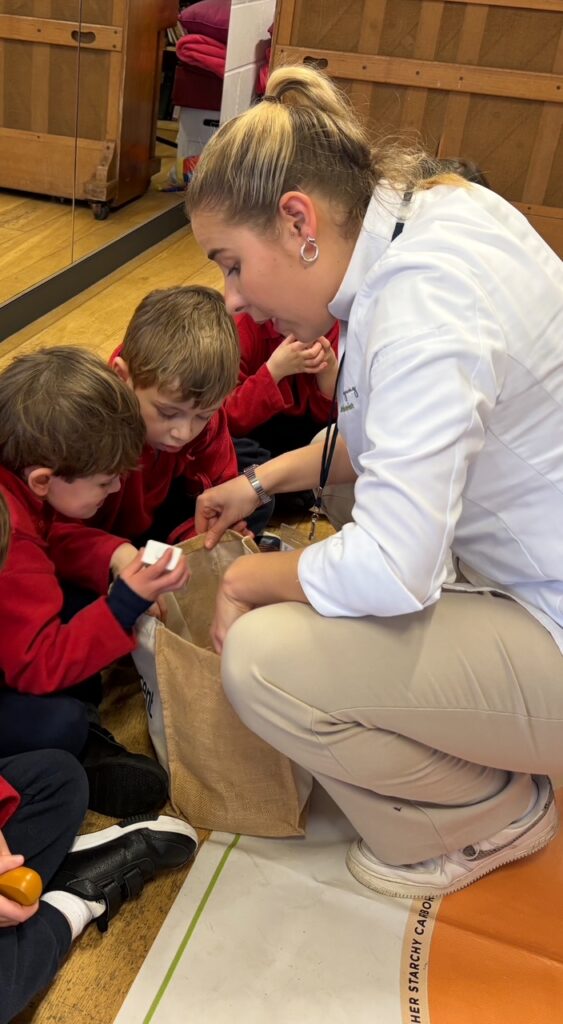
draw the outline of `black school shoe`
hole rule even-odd
[[[100,831],[77,837],[69,853],[48,885],[48,890],[68,892],[90,901],[101,901],[105,903],[105,912],[95,920],[99,930],[105,933],[109,922],[127,900],[138,897],[145,883],[164,871],[184,866],[197,852],[198,840],[195,830],[184,821],[170,816],[161,815],[152,817],[140,816],[128,819]]]
[[[90,809],[112,817],[123,818],[152,812],[161,808],[168,798],[168,778],[166,772],[154,759],[144,755],[131,753],[106,730],[97,724],[90,724],[87,742],[80,758],[88,778],[90,793],[88,805]]]

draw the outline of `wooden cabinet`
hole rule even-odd
[[[563,245],[563,0],[279,0],[274,41],[274,65],[314,60],[341,84],[374,132],[416,131],[430,152],[443,157],[461,157],[478,162],[493,187],[528,216],[532,224],[561,256]]]
[[[164,29],[177,21],[178,0],[0,0],[0,187],[88,200],[95,204],[118,206],[143,193],[160,164],[154,155],[157,103],[160,80]]]

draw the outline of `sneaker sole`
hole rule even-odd
[[[196,831],[185,821],[165,815],[161,815],[155,818],[149,818],[126,825],[115,824],[99,831],[79,836],[75,840],[69,853],[82,852],[92,849],[120,838],[127,833],[144,829],[148,829],[152,832],[166,833],[170,835],[182,835],[192,840],[197,851],[199,841]]]
[[[346,857],[346,866],[355,879],[367,888],[384,895],[397,898],[420,898],[439,897],[455,893],[501,867],[527,857],[543,849],[557,834],[559,826],[557,810],[553,801],[538,825],[538,833],[531,844],[524,849],[511,851],[509,846],[499,851],[497,855],[492,855],[450,885],[443,887],[426,884],[406,883],[401,886],[381,878],[373,871],[365,867],[355,858],[355,846],[349,848]]]
[[[132,817],[138,814],[146,814],[159,809],[164,805],[168,797],[168,780],[165,772],[157,763],[137,765],[131,764],[130,755],[122,761],[119,756],[107,759],[92,768],[86,767],[90,791],[88,807],[92,810],[111,817],[122,818]]]

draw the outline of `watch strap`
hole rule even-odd
[[[273,499],[264,488],[257,477],[255,472],[258,467],[256,464],[243,469],[243,474],[247,479],[251,485],[257,496],[261,505],[266,505]]]

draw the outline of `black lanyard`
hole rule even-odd
[[[338,370],[330,411],[323,444],[319,483],[311,512],[311,524],[308,539],[310,541],[314,540],[318,518],[324,514],[322,510],[322,494],[327,481],[334,454],[338,433],[337,413],[338,393],[338,387],[344,363],[345,352],[342,356]]]
[[[338,387],[344,363],[345,352],[342,356],[338,370],[322,451],[319,483],[311,512],[311,522],[308,540],[313,541],[315,537],[316,527],[320,516],[324,514],[322,508],[322,495],[327,482],[335,450],[338,433],[337,411],[338,407]],[[402,233],[404,226],[404,221],[396,221],[391,240],[393,241]],[[413,193],[404,193],[403,202],[409,202]]]

